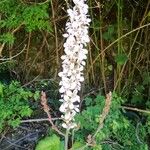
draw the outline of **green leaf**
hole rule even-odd
[[[117,64],[121,65],[125,64],[125,63],[128,59],[128,57],[124,54],[118,54],[117,56],[116,54],[115,60]]]
[[[113,41],[114,39],[115,28],[114,25],[110,25],[108,28],[108,29],[105,33],[104,31],[103,38],[108,41]]]
[[[40,95],[39,91],[36,91],[33,96],[35,98],[33,99],[37,101],[39,99]]]
[[[46,137],[40,141],[38,143],[35,149],[36,150],[62,150],[62,147],[61,142],[59,137],[54,134],[52,136],[48,137]]]
[[[0,82],[0,97],[3,97],[3,86]]]
[[[33,112],[31,108],[28,107],[30,106],[23,106],[19,113],[21,114],[21,117],[26,116],[31,116],[32,112]]]
[[[14,128],[19,126],[20,122],[20,118],[18,118],[14,120],[10,120],[8,121],[9,125],[10,125]]]
[[[131,101],[134,103],[139,103],[143,101],[143,95],[139,94],[137,95],[133,95]]]
[[[97,145],[92,149],[95,150],[103,150],[101,145]]]
[[[82,148],[80,147],[84,146],[84,144],[80,142],[76,141],[73,145],[71,149],[73,150],[75,149]]]

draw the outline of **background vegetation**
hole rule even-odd
[[[91,40],[88,46],[89,52],[87,63],[85,70],[85,81],[82,86],[82,90],[80,94],[82,99],[81,112],[77,117],[77,121],[81,124],[79,131],[75,131],[75,146],[72,142],[70,146],[74,145],[74,149],[81,146],[86,142],[86,138],[96,130],[98,123],[96,119],[102,111],[104,106],[104,95],[110,91],[114,91],[115,95],[112,101],[112,105],[110,111],[102,129],[96,138],[96,144],[92,145],[91,149],[113,150],[112,149],[118,150],[122,149],[127,150],[137,150],[135,149],[147,150],[150,145],[149,141],[150,135],[150,119],[149,115],[150,103],[150,15],[150,0],[88,0],[90,16],[92,20],[89,33]],[[59,87],[58,85],[59,79],[57,75],[61,68],[61,62],[60,57],[63,53],[63,46],[64,40],[62,36],[65,28],[65,24],[68,19],[66,13],[67,5],[65,0],[0,0],[0,109],[0,128],[1,134],[0,147],[3,146],[3,137],[7,135],[12,129],[10,125],[14,127],[19,124],[22,118],[30,116],[32,111],[32,118],[38,118],[43,117],[44,113],[41,108],[39,101],[33,99],[39,99],[38,92],[42,90],[46,91],[48,102],[52,110],[52,115],[56,117],[60,116],[58,109],[60,105],[58,101],[59,95],[58,91]],[[44,135],[48,134],[52,135],[52,140],[57,140],[61,146],[60,139],[49,131],[45,131]],[[56,125],[60,122],[56,120]],[[71,4],[71,0],[67,1]],[[12,81],[17,80],[17,82]]]

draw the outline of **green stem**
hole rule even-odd
[[[69,137],[68,139],[69,133],[69,129],[66,129],[65,140],[65,150],[68,150],[68,141]]]

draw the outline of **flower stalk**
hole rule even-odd
[[[70,7],[67,11],[69,18],[68,22],[66,24],[66,33],[63,35],[66,40],[64,44],[64,55],[61,56],[62,62],[62,70],[63,71],[58,74],[61,79],[60,83],[58,84],[62,87],[60,87],[59,92],[61,93],[61,97],[60,102],[61,100],[62,104],[60,107],[60,111],[64,114],[60,117],[62,118],[64,122],[63,122],[62,126],[67,129],[75,128],[77,126],[74,120],[74,117],[79,110],[79,105],[80,101],[79,92],[81,88],[81,84],[84,80],[83,71],[86,64],[85,60],[87,59],[88,50],[86,49],[88,41],[89,42],[90,41],[88,33],[89,25],[91,20],[90,19],[88,15],[88,6],[85,2],[87,1],[85,0],[73,0],[74,5],[72,9]]]

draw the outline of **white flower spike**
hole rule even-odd
[[[63,127],[68,129],[75,128],[76,124],[74,120],[74,117],[79,110],[80,96],[79,98],[78,92],[79,92],[81,88],[81,84],[84,80],[83,74],[83,70],[85,65],[85,61],[87,57],[88,50],[86,48],[87,44],[90,40],[88,34],[89,25],[91,21],[88,15],[88,6],[89,5],[85,4],[86,0],[73,0],[74,4],[74,6],[72,9],[68,9],[67,12],[69,17],[69,21],[66,24],[66,33],[62,35],[64,36],[62,37],[66,38],[66,42],[64,44],[64,49],[65,55],[61,56],[62,62],[62,70],[63,71],[58,74],[61,79],[60,83],[58,84],[61,86],[59,92],[61,93],[61,97],[60,102],[61,100],[62,104],[60,107],[60,111],[64,114],[61,116],[64,121],[62,125]]]

